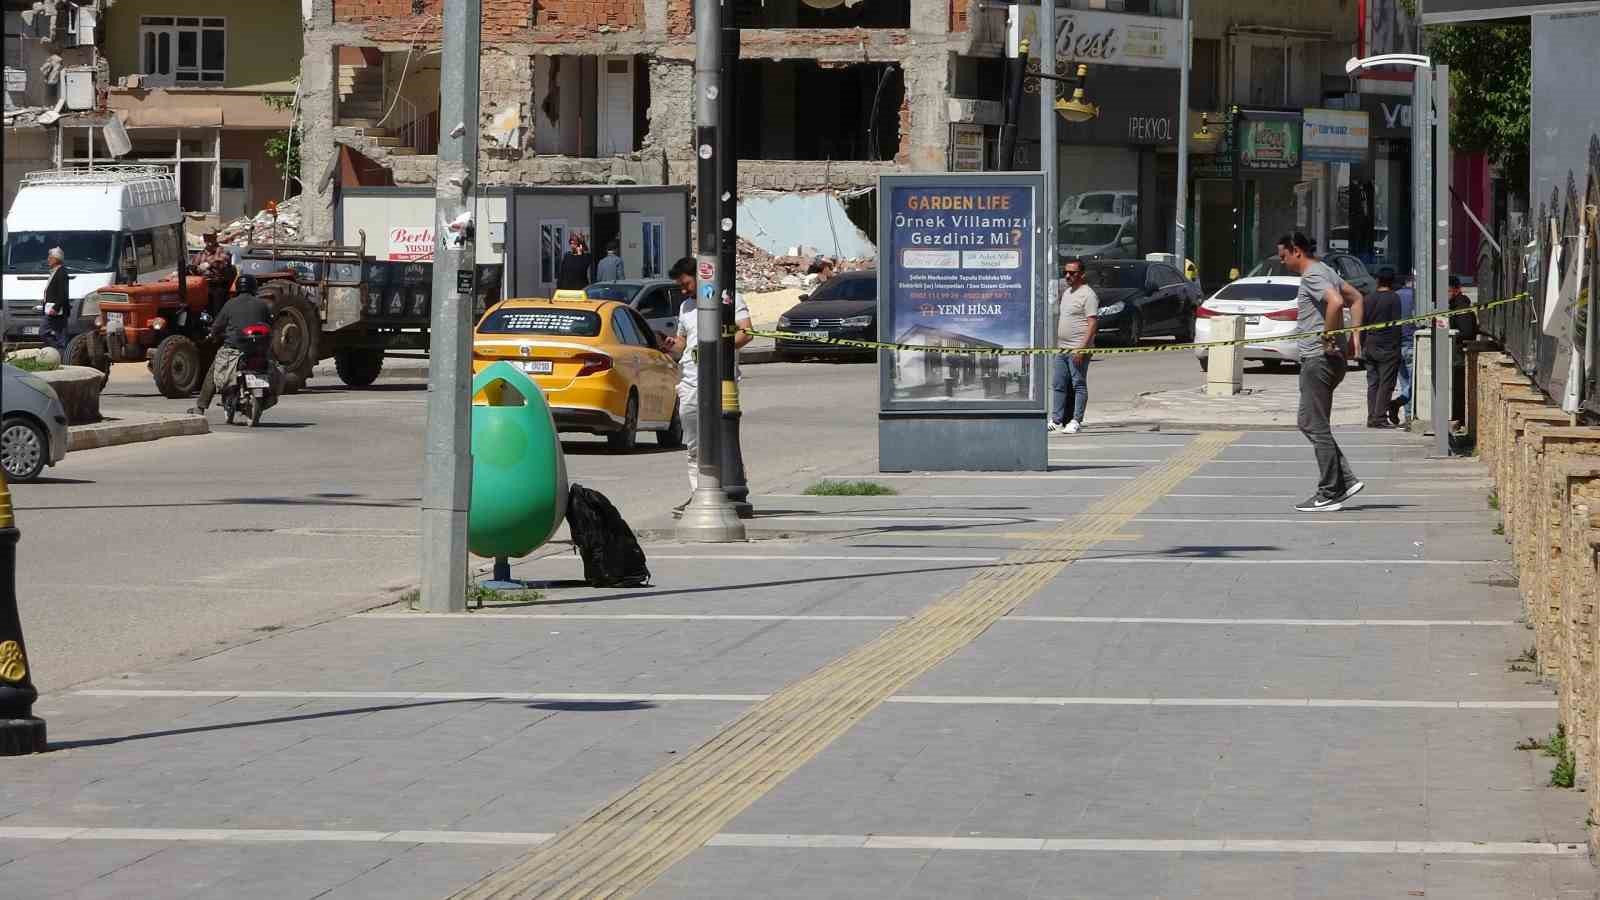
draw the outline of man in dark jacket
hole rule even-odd
[[[561,259],[558,273],[557,290],[584,290],[592,281],[590,276],[591,258],[582,236],[574,231],[569,237],[569,250]]]
[[[62,248],[56,247],[48,251],[47,261],[50,268],[50,276],[45,288],[42,310],[44,318],[41,336],[45,344],[64,354],[68,339],[69,318],[71,303],[69,293],[69,276],[64,264],[64,254]]]
[[[190,410],[191,414],[203,415],[219,388],[232,384],[236,377],[238,364],[242,358],[245,344],[242,332],[245,327],[254,324],[271,324],[271,311],[267,304],[255,295],[256,278],[247,274],[239,276],[237,284],[239,293],[228,301],[212,324],[208,337],[211,342],[221,338],[223,342],[202,385],[196,407]]]
[[[1392,428],[1389,417],[1391,401],[1398,376],[1401,359],[1402,330],[1399,325],[1367,331],[1363,345],[1363,359],[1367,374],[1367,428]],[[1401,300],[1394,291],[1394,276],[1391,270],[1384,270],[1377,278],[1377,292],[1367,301],[1365,313],[1366,324],[1376,325],[1400,320]]]

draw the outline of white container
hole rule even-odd
[[[65,70],[62,74],[61,87],[65,101],[65,108],[71,110],[92,110],[95,106],[95,69],[91,67],[73,67]]]

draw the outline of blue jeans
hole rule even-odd
[[[1055,358],[1052,385],[1052,421],[1063,424],[1067,422],[1067,400],[1069,389],[1074,397],[1073,413],[1071,419],[1083,424],[1088,398],[1087,371],[1091,357],[1087,356],[1077,357],[1069,353],[1062,353]]]
[[[1401,350],[1401,361],[1396,392],[1397,398],[1403,400],[1409,408],[1413,387],[1414,344],[1404,344]]]

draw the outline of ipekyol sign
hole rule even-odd
[[[890,351],[889,399],[899,401],[1027,401],[1034,397],[1028,362],[1022,357],[987,355],[970,351],[1031,346],[1035,336],[1034,296],[1036,279],[1034,188],[1014,185],[985,185],[975,178],[971,183],[890,187],[887,240],[880,245],[881,263],[889,268],[882,334],[896,343],[927,349]]]
[[[433,229],[429,227],[411,228],[398,226],[389,228],[387,249],[385,258],[391,261],[418,262],[432,261],[435,241]]]

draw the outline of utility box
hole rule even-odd
[[[1230,397],[1241,393],[1243,374],[1243,344],[1238,344],[1211,347],[1207,350],[1206,395],[1212,397]],[[1218,316],[1210,319],[1210,340],[1242,341],[1245,336],[1245,318],[1241,316]]]
[[[72,67],[63,71],[61,78],[61,89],[66,109],[80,111],[95,109],[95,69],[91,67]]]

